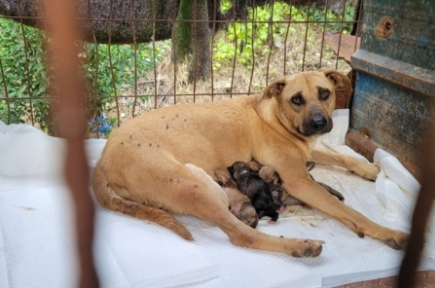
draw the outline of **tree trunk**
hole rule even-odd
[[[190,21],[193,19],[193,9],[192,5],[191,0],[181,0],[180,3],[177,19],[179,21],[175,22],[172,37],[172,58],[173,62],[177,63],[181,63],[191,56],[193,52],[193,23],[188,21]]]
[[[170,39],[173,26],[172,20],[176,17],[178,0],[80,0],[76,2],[79,7],[79,18],[85,39],[82,39],[88,42],[96,42],[102,44],[108,43],[117,44],[129,44],[134,42],[134,34],[137,43],[148,42],[152,41],[153,36],[155,41],[161,40]],[[45,17],[44,9],[39,8],[39,0],[0,0],[0,14],[7,16],[17,17],[22,16],[22,20],[15,18],[13,19],[17,21],[21,21],[27,25],[44,29],[37,21],[34,17]],[[153,31],[153,19],[159,20],[155,22],[155,31]],[[132,19],[134,19],[135,25],[133,25]]]
[[[207,21],[208,17],[207,0],[181,0],[177,20],[186,20],[184,21],[176,22],[174,26],[172,41],[172,55],[174,63],[178,64],[187,61],[189,68],[189,80],[191,81],[205,79],[210,76],[210,34],[209,25]],[[191,22],[191,20],[200,20],[205,22]]]

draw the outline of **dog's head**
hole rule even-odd
[[[313,72],[305,72],[280,79],[270,84],[264,91],[262,100],[271,99],[275,97],[277,105],[276,113],[279,121],[287,130],[302,136],[307,136],[320,135],[331,131],[333,125],[331,116],[335,106],[336,98],[335,91],[337,87],[343,86],[351,91],[351,84],[347,76],[334,70],[324,70]]]

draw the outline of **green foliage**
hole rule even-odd
[[[287,21],[297,22],[300,21],[327,21],[325,27],[327,31],[333,30],[340,31],[346,34],[352,29],[352,23],[340,23],[335,21],[341,21],[343,15],[336,15],[329,10],[317,8],[296,7],[282,2],[275,2],[273,5],[267,4],[263,6],[254,8],[248,8],[248,21],[245,23],[238,23],[230,24],[226,32],[226,39],[217,40],[214,49],[214,69],[217,69],[233,60],[237,53],[236,61],[250,69],[252,66],[252,55],[259,57],[263,57],[274,51],[270,50],[275,37],[279,37],[283,38],[287,32],[287,28],[291,32],[296,32],[295,24],[288,25]],[[354,9],[350,3],[346,3],[344,14],[344,21],[353,21],[354,15]],[[231,0],[226,0],[221,2],[221,12],[227,11],[232,7]],[[323,23],[310,23],[310,29],[323,29]],[[237,52],[236,47],[235,43],[237,43]]]
[[[32,98],[33,116],[35,121],[43,131],[50,133],[51,123],[49,116],[50,103],[48,98],[49,80],[43,47],[45,33],[35,28],[24,26],[22,31],[21,24],[7,19],[0,19],[0,59],[4,74],[5,82],[0,72],[0,120],[6,123],[29,123],[31,112],[30,100],[22,98]],[[88,88],[91,94],[96,96],[88,104],[89,113],[94,117],[102,112],[107,112],[113,109],[114,96],[134,89],[135,79],[140,80],[154,67],[152,44],[138,44],[135,58],[134,45],[105,45],[78,43],[82,50],[79,54]],[[163,55],[163,51],[171,46],[167,40],[161,44],[156,46],[155,57],[158,62]],[[9,98],[9,103],[6,99],[5,87]],[[137,78],[135,78],[135,64],[136,62]],[[10,108],[10,120],[9,122],[8,103]]]
[[[98,96],[113,96],[121,94],[135,84],[135,61],[136,65],[137,80],[145,77],[148,72],[154,68],[152,44],[138,44],[135,58],[134,45],[114,45],[110,46],[98,44],[83,44],[84,52],[79,55],[82,59],[84,72],[91,93]],[[97,98],[97,112],[99,113],[113,109],[110,104],[114,102],[114,97]],[[162,55],[162,50],[168,48],[170,44],[166,41],[164,44],[156,47],[155,57],[157,64]]]
[[[221,13],[225,13],[224,14],[227,12],[233,7],[232,0],[223,0],[220,5],[220,9]]]
[[[11,111],[11,117],[10,122],[15,123],[24,123],[29,115],[31,107],[30,101],[22,98],[34,98],[45,97],[48,91],[49,81],[44,61],[45,57],[42,47],[44,34],[36,29],[25,26],[21,27],[21,24],[7,19],[0,19],[0,59],[3,69],[5,82],[0,71],[0,120],[7,124],[9,120],[5,89],[6,87],[9,98],[9,103]],[[40,127],[44,130],[48,129],[50,124],[48,118],[49,103],[47,99],[34,99],[32,103],[35,122],[40,123]]]
[[[328,31],[332,30],[337,31],[342,31],[342,33],[347,34],[352,30],[352,23],[341,23],[338,21],[353,21],[354,19],[355,8],[352,6],[351,2],[347,2],[344,9],[344,20],[342,14],[336,15],[331,11],[326,9],[312,8],[308,11],[308,8],[300,8],[301,12],[305,15],[309,15],[307,20],[314,21],[332,21],[327,23],[326,22],[325,30]],[[317,24],[322,30],[323,28],[323,24]],[[326,12],[326,18],[324,17]]]
[[[276,2],[273,6],[266,4],[265,6],[254,9],[248,8],[249,15],[248,19],[259,23],[254,23],[250,22],[244,23],[238,23],[230,24],[227,31],[227,38],[233,43],[237,40],[237,59],[243,64],[249,67],[252,65],[252,52],[258,53],[262,55],[267,55],[270,51],[269,45],[266,43],[271,40],[269,35],[283,35],[286,31],[283,25],[275,23],[268,23],[266,22],[283,21],[285,16],[285,11],[289,11],[290,7],[287,3]],[[224,41],[218,41],[216,44],[214,57],[217,62],[215,68],[219,66],[221,62],[227,59],[233,59],[236,52],[235,45]]]

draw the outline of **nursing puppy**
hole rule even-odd
[[[215,182],[212,177],[207,174],[204,170],[190,163],[184,165],[196,176],[203,180],[206,184],[222,202],[227,207],[229,207],[230,211],[240,220],[247,225],[255,228],[258,223],[258,216],[248,197],[244,195],[239,191],[237,189],[237,184],[233,180],[217,168],[215,172],[222,186]]]
[[[264,216],[268,216],[272,218],[270,223],[273,223],[277,221],[279,215],[276,209],[272,195],[266,183],[254,172],[249,168],[248,164],[240,161],[239,161],[227,168],[233,178],[237,184],[238,190],[247,196],[248,196],[258,215],[259,219],[263,218]]]
[[[187,240],[194,239],[189,230],[176,219],[173,214],[191,215],[215,224],[225,233],[233,244],[247,248],[286,253],[295,257],[315,257],[321,253],[323,241],[311,239],[288,239],[265,234],[244,224],[238,219],[200,177],[196,176],[184,163],[191,163],[199,167],[216,180],[215,172],[217,168],[223,171],[237,161],[247,162],[254,158],[262,164],[271,166],[278,172],[287,193],[345,225],[360,237],[367,236],[377,239],[396,249],[405,249],[408,238],[408,234],[376,224],[362,214],[338,200],[311,179],[305,165],[307,161],[343,167],[365,178],[375,180],[379,171],[378,167],[314,146],[317,137],[332,130],[332,113],[335,107],[336,88],[346,87],[350,91],[351,85],[347,76],[334,70],[323,70],[301,73],[280,78],[269,84],[263,92],[255,95],[235,97],[231,100],[209,103],[183,104],[160,108],[143,114],[128,121],[110,135],[93,173],[92,184],[96,199],[105,208],[157,223],[171,230]]]
[[[240,220],[247,225],[253,227],[251,228],[256,228],[259,218],[253,205],[248,197],[240,192],[237,188],[236,182],[230,177],[226,175],[220,170],[216,169],[215,173],[222,185],[222,187],[229,199],[230,207],[231,212]]]

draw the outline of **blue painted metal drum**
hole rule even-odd
[[[435,95],[435,0],[390,0],[384,1],[366,0],[364,6],[365,11],[361,33],[361,45],[359,50],[352,56],[351,61],[353,67],[358,73],[351,109],[350,130],[367,129],[371,135],[372,141],[380,147],[390,152],[403,161],[418,165],[420,147],[424,142],[424,129],[428,123],[431,110],[431,104]]]

